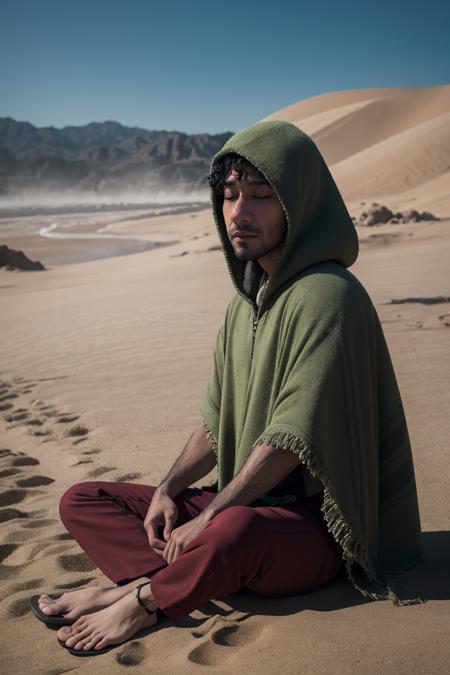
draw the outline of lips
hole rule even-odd
[[[254,238],[256,235],[252,233],[240,232],[235,232],[232,236],[233,239],[245,239]]]

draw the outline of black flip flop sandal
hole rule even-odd
[[[126,643],[122,643],[112,644],[99,650],[76,650],[66,646],[66,644],[58,638],[58,641],[61,646],[72,655],[81,657],[88,656],[97,656],[108,652]]]
[[[35,595],[30,598],[30,602],[31,608],[34,614],[37,618],[48,626],[53,627],[59,627],[72,625],[74,623],[74,619],[70,619],[63,616],[65,615],[48,615],[42,612],[39,606],[38,602],[40,595]],[[55,600],[60,597],[61,594],[57,595],[48,595],[48,597]]]
[[[127,640],[121,643],[112,644],[98,650],[93,649],[91,650],[76,650],[66,646],[65,642],[58,638],[58,641],[61,646],[72,655],[81,657],[90,656],[96,656],[104,654],[125,644],[129,641]],[[140,597],[140,592],[142,588],[150,583],[150,581],[138,585],[135,590],[136,599],[140,606],[144,609],[147,614],[152,615],[156,613],[157,617],[159,616],[158,609],[152,610],[148,609]]]

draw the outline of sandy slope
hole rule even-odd
[[[290,106],[264,119],[281,119],[291,121],[313,137],[331,169],[335,179],[346,200],[350,201],[359,199],[392,196],[412,189],[421,188],[423,201],[431,205],[436,201],[441,215],[450,215],[450,85],[426,89],[374,89],[332,93]],[[430,185],[430,199],[426,197],[426,184],[441,178],[438,191],[436,182]]]

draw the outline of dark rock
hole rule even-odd
[[[41,262],[30,260],[23,252],[12,249],[5,245],[0,245],[0,267],[5,267],[8,269],[19,269],[28,271],[41,270],[45,270],[45,268]]]
[[[407,211],[406,211],[401,214],[403,218],[403,222],[411,222],[432,221],[436,221],[440,219],[431,213],[426,211],[420,213],[416,210],[412,209]]]
[[[432,213],[424,211],[420,215],[420,220],[425,221],[436,221],[440,219],[432,214]]]
[[[398,211],[394,213],[387,207],[373,202],[372,205],[368,210],[362,212],[358,220],[357,224],[361,226],[372,226],[386,223],[393,224],[401,223],[402,224],[414,222],[429,221],[436,221],[440,219],[431,213],[425,211],[420,213],[416,210],[412,209],[402,212]]]
[[[419,212],[413,209],[406,211],[402,214],[404,218],[408,221],[412,221],[420,217],[420,216]]]
[[[364,226],[370,227],[375,225],[387,223],[393,216],[392,211],[385,206],[376,204],[371,207],[366,214],[361,214],[360,224]]]

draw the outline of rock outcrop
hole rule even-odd
[[[409,210],[402,212],[393,212],[386,206],[376,203],[372,203],[371,207],[362,212],[358,220],[355,219],[358,226],[370,227],[387,223],[392,224],[427,221],[435,221],[440,219],[429,212],[419,212],[416,210]]]
[[[37,271],[46,270],[42,262],[30,260],[22,251],[17,251],[5,245],[0,245],[0,267],[5,267],[8,269],[19,269],[29,271]]]

